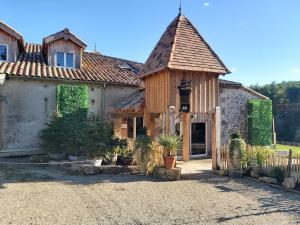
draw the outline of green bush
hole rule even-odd
[[[83,155],[89,157],[93,157],[104,156],[113,153],[117,148],[127,146],[127,141],[114,137],[114,132],[112,126],[100,117],[93,115],[87,115],[87,110],[82,109],[72,113],[65,114],[64,116],[58,115],[54,115],[51,121],[41,133],[41,146],[45,151],[53,153],[65,153],[75,155]]]
[[[275,166],[277,167],[273,167],[270,172],[270,177],[275,178],[279,181],[277,182],[281,182],[280,183],[284,181],[285,174],[283,169],[281,167]]]
[[[272,143],[272,101],[270,100],[250,100],[248,104],[248,143],[252,145],[264,146],[271,145]]]
[[[88,107],[88,88],[87,86],[79,85],[70,85],[62,84],[64,85],[59,85],[57,89],[57,108],[59,113],[63,115],[74,113],[79,110],[82,109],[87,109]]]

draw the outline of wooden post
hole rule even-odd
[[[217,168],[215,169],[219,169],[221,165],[221,111],[219,106],[217,106],[216,109],[215,119],[216,129],[216,158]]]
[[[169,132],[171,135],[175,135],[175,108],[174,106],[170,106],[169,109]]]
[[[216,115],[217,114],[213,113],[211,115],[211,143],[212,159],[212,169],[213,171],[217,170],[217,157],[216,140]]]
[[[190,155],[190,114],[188,113],[182,113],[183,115],[183,145],[182,160],[185,161],[189,161]]]
[[[287,171],[288,177],[291,177],[292,166],[292,162],[293,158],[292,155],[292,151],[293,150],[289,149],[289,153],[288,164],[288,169],[287,167],[288,170]]]

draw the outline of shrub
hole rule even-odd
[[[275,178],[280,182],[280,183],[284,181],[285,174],[283,169],[281,167],[275,166],[277,167],[273,167],[270,172],[270,177]]]
[[[71,114],[66,114],[64,117],[59,114],[54,114],[51,120],[41,132],[40,139],[41,137],[41,148],[47,152],[54,153],[68,153],[72,154],[77,155],[81,154],[84,138],[82,135],[82,130],[85,130],[88,125],[87,120],[87,110],[79,110]]]
[[[271,150],[266,148],[262,146],[253,146],[252,151],[252,156],[251,158],[252,164],[256,165],[254,166],[262,167],[263,165],[270,156],[271,158],[272,152]]]
[[[272,101],[270,100],[250,100],[248,104],[248,143],[252,145],[266,146],[272,144]]]
[[[114,137],[114,132],[112,126],[100,117],[93,115],[87,115],[87,111],[82,109],[72,113],[65,114],[64,116],[58,115],[54,115],[51,121],[41,133],[41,147],[48,152],[55,153],[64,153],[78,155],[84,155],[88,157],[94,157],[103,156],[114,152],[116,148],[127,146],[127,141]]]

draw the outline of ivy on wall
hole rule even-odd
[[[270,100],[250,100],[248,103],[248,143],[252,145],[264,146],[271,145],[272,143],[272,101]]]
[[[57,89],[57,108],[59,113],[63,115],[74,113],[79,110],[82,109],[87,109],[88,107],[88,88],[87,86],[79,85],[70,85],[62,84],[64,85],[59,85]]]

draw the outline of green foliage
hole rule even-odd
[[[65,114],[64,116],[58,115],[54,115],[51,121],[41,133],[41,147],[48,152],[55,153],[65,153],[75,155],[84,155],[88,157],[93,157],[104,156],[113,153],[117,147],[121,147],[122,148],[128,144],[123,140],[114,137],[114,132],[111,125],[101,118],[94,115],[87,115],[87,110],[83,109],[72,113]]]
[[[264,146],[271,145],[272,143],[272,102],[269,100],[250,100],[248,104],[248,143],[252,145],[257,145]]]
[[[79,110],[80,109],[84,109],[88,108],[88,87],[86,86],[67,85],[63,84],[64,85],[59,85],[57,89],[57,102],[58,112],[63,115],[70,114],[71,112],[71,114]]]
[[[241,133],[239,132],[241,131],[236,131],[238,132],[233,133],[230,135],[230,139],[237,139],[235,138],[241,139],[242,137]]]
[[[275,166],[277,167],[273,167],[270,172],[270,177],[275,178],[276,178],[280,183],[284,181],[285,175],[284,171],[281,167]]]
[[[251,164],[254,166],[262,167],[263,165],[269,157],[271,157],[273,153],[272,150],[266,148],[262,146],[253,146],[252,151],[250,156]]]
[[[41,131],[40,139],[41,137],[41,147],[48,152],[53,153],[68,153],[76,155],[80,154],[82,151],[82,147],[84,142],[84,138],[82,135],[82,130],[85,130],[87,126],[87,110],[80,110],[71,114],[67,114],[63,117],[58,114],[54,114],[50,123],[48,123],[46,128]]]
[[[275,120],[275,126],[277,138],[280,141],[300,142],[300,119],[299,115],[300,103],[300,81],[290,81],[288,82],[277,83],[273,82],[273,83],[261,86],[257,85],[249,86],[254,90],[268,97],[272,100],[273,104],[273,112]]]
[[[180,146],[182,142],[182,138],[180,136],[176,135],[172,135],[166,134],[168,135],[160,135],[158,143],[164,148],[166,154],[170,156],[171,155],[176,155],[177,151],[177,150]]]

